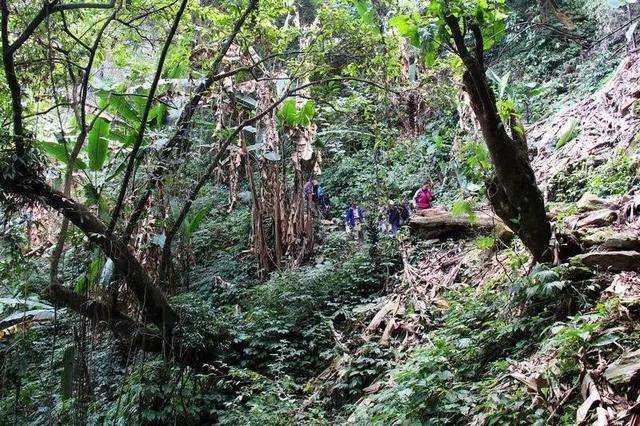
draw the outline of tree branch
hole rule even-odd
[[[233,31],[229,36],[214,61],[209,75],[205,81],[199,85],[191,99],[182,112],[176,124],[176,131],[170,140],[160,153],[160,165],[153,170],[144,192],[136,201],[133,212],[126,226],[123,236],[125,244],[128,244],[132,234],[141,218],[148,200],[151,195],[153,189],[162,177],[168,168],[168,161],[175,147],[179,145],[183,140],[184,134],[203,96],[217,80],[218,81],[225,77],[218,77],[219,68],[222,61],[244,24],[249,15],[258,7],[258,0],[250,0],[248,7],[235,23]]]
[[[50,3],[45,3],[42,8],[29,24],[27,27],[9,47],[9,55],[15,53],[31,36],[42,22],[49,16],[54,13],[68,11],[87,9],[112,9],[115,5],[115,0],[111,0],[108,4],[100,3],[83,3],[59,4],[59,0],[54,0]]]
[[[49,186],[42,178],[22,173],[18,173],[14,179],[10,180],[0,177],[0,186],[4,189],[28,199],[45,204],[64,215],[67,219],[81,230],[91,242],[101,248],[105,255],[113,260],[115,268],[121,276],[125,278],[127,285],[133,292],[148,319],[159,326],[165,335],[169,335],[177,323],[178,317],[168,303],[163,292],[152,283],[146,271],[130,250],[116,237],[106,238],[107,226],[91,212],[87,207]]]
[[[44,298],[52,302],[57,306],[63,306],[71,309],[79,314],[97,322],[106,323],[116,336],[130,342],[133,346],[148,352],[161,353],[164,346],[162,336],[156,331],[151,330],[119,311],[114,309],[103,303],[85,297],[59,285],[50,285],[45,291]]]
[[[9,14],[9,10],[5,0],[0,0],[0,7],[1,11],[0,22],[0,35],[2,43],[2,56],[5,74],[11,97],[12,107],[12,114],[14,137],[14,144],[16,149],[16,153],[20,156],[24,153],[24,130],[22,118],[21,87],[16,74],[14,59],[10,44],[8,28]]]
[[[133,146],[125,172],[116,203],[112,213],[107,233],[109,237],[112,233],[118,220],[123,204],[125,196],[133,171],[140,147],[143,141],[149,114],[151,109],[157,88],[168,52],[186,7],[188,0],[182,0],[180,7],[174,19],[172,26],[166,39],[157,65],[155,76],[150,88],[145,108],[142,115],[140,125]]]

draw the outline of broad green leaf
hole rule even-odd
[[[129,133],[125,134],[121,132],[111,129],[106,137],[108,140],[120,143],[124,145],[124,146],[128,146],[132,144],[135,140],[136,136],[134,132]]]
[[[316,110],[315,102],[309,99],[304,105],[298,113],[297,121],[300,125],[307,126],[309,125],[315,116]]]
[[[127,96],[112,93],[109,98],[109,102],[112,109],[116,111],[127,123],[135,127],[140,123],[140,118],[131,103],[127,98]]]
[[[285,101],[277,115],[283,125],[292,126],[298,124],[298,117],[296,104],[295,99],[290,98]]]
[[[105,119],[97,118],[88,136],[87,152],[89,157],[89,168],[93,170],[100,170],[103,166],[107,158],[108,152],[108,146],[109,124]]]
[[[189,218],[188,222],[185,222],[185,235],[188,239],[199,226],[209,212],[211,207],[205,206],[199,210]]]
[[[414,47],[420,47],[421,42],[420,37],[418,25],[412,20],[410,16],[406,15],[398,15],[389,19],[389,25],[390,25],[396,28],[401,36],[407,38]]]
[[[561,130],[559,134],[558,140],[556,144],[556,150],[562,147],[572,140],[578,135],[579,131],[579,121],[572,117],[565,124]]]
[[[45,142],[35,142],[34,145],[36,148],[44,152],[58,161],[66,165],[69,163],[68,153],[71,149],[60,143]],[[80,159],[78,157],[74,163],[74,168],[80,170],[86,169],[87,165]]]
[[[164,121],[167,114],[168,109],[165,104],[160,103],[154,107],[150,110],[148,119],[148,123],[153,125],[156,127],[160,126]]]

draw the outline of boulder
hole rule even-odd
[[[605,251],[603,252],[594,252],[582,254],[572,257],[571,262],[576,263],[583,264],[589,267],[612,271],[640,271],[640,252],[634,251]]]
[[[455,215],[448,211],[440,209],[429,209],[425,210],[419,210],[410,218],[409,225],[412,231],[426,239],[439,238],[454,236],[462,236],[477,233],[495,233],[496,237],[504,241],[507,240],[513,236],[513,232],[505,226],[503,222],[497,217],[487,213],[479,212],[472,216],[466,215]]]
[[[607,250],[640,250],[640,232],[631,230],[618,231],[607,229],[608,230],[597,231],[582,238],[583,243],[588,246],[598,246]]]
[[[630,352],[626,352],[621,355],[619,359],[610,364],[605,370],[604,375],[608,382],[614,385],[627,385],[638,377],[638,373],[640,373],[640,350]]]
[[[578,217],[574,225],[575,229],[576,228],[601,227],[610,225],[614,223],[618,218],[617,212],[609,209],[601,209],[584,214]]]
[[[577,203],[578,211],[585,212],[606,209],[611,210],[615,210],[619,207],[617,203],[609,200],[602,199],[591,193],[585,193],[580,199]]]

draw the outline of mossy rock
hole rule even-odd
[[[588,246],[599,246],[608,250],[640,250],[640,233],[629,230],[623,231],[618,231],[611,229],[604,229],[589,234],[581,240]]]

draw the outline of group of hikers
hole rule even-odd
[[[310,204],[315,205],[315,206],[325,220],[332,220],[331,203],[329,195],[325,188],[316,180],[309,180],[304,186],[303,191],[307,200],[310,200]]]
[[[402,226],[408,224],[411,214],[412,209],[419,210],[423,210],[431,208],[434,197],[430,183],[424,183],[414,194],[411,204],[405,199],[398,203],[392,200],[389,201],[389,205],[387,211],[387,216],[388,228],[392,234],[396,234]],[[305,184],[304,189],[305,196],[313,203],[325,220],[332,220],[331,204],[329,195],[325,188],[316,180],[310,181]],[[349,205],[344,215],[344,221],[347,232],[353,233],[359,239],[363,238],[363,229],[364,215],[362,209],[355,200],[352,200]]]
[[[425,183],[414,193],[412,206],[405,199],[399,204],[392,200],[389,201],[388,216],[388,222],[391,228],[391,231],[394,235],[404,225],[408,224],[411,213],[411,207],[413,206],[416,210],[425,210],[431,208],[431,204],[434,199],[433,192],[429,183]]]

